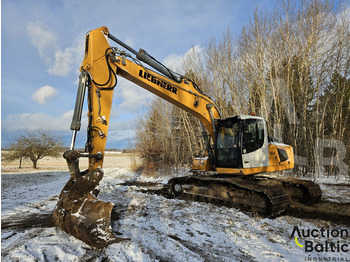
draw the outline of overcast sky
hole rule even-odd
[[[271,10],[273,1],[257,0],[184,0],[180,1],[170,0],[155,1],[103,0],[1,0],[1,50],[2,54],[1,81],[1,97],[2,147],[11,142],[17,133],[27,129],[49,129],[62,136],[65,145],[69,145],[71,132],[69,129],[77,91],[78,68],[83,59],[85,34],[90,30],[106,25],[112,34],[136,49],[143,48],[160,61],[173,66],[180,65],[183,55],[194,46],[200,49],[210,38],[220,38],[228,27],[234,34],[238,34],[243,26],[251,19],[257,5],[260,10]],[[134,137],[135,118],[146,110],[152,96],[147,92],[125,80],[120,79],[115,91],[107,147],[127,147]],[[79,133],[78,146],[83,146],[85,141],[86,125]]]

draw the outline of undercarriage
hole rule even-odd
[[[319,186],[311,181],[290,178],[286,179],[271,178],[263,175],[257,176],[224,176],[216,174],[204,175],[192,175],[170,179],[167,185],[168,196],[172,197],[216,204],[230,207],[234,207],[246,211],[255,212],[268,217],[275,217],[281,215],[289,208],[291,201],[295,201],[310,205],[319,201],[322,194]]]

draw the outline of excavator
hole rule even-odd
[[[268,173],[289,170],[294,168],[294,159],[293,148],[268,136],[266,122],[263,118],[253,115],[240,115],[226,118],[222,118],[219,110],[214,101],[207,95],[191,80],[169,69],[154,58],[143,49],[135,50],[111,34],[107,27],[101,27],[87,33],[85,41],[85,54],[80,69],[80,75],[73,117],[70,128],[73,132],[70,147],[64,154],[70,173],[70,179],[62,190],[53,213],[54,224],[61,229],[95,248],[102,248],[126,239],[114,236],[110,223],[113,204],[96,199],[99,192],[96,188],[103,177],[103,164],[114,89],[117,84],[117,77],[122,77],[162,98],[188,112],[199,120],[202,130],[206,154],[202,157],[194,159],[189,175],[171,178],[165,187],[165,191],[168,197],[213,203],[261,214],[268,217],[275,217],[284,213],[288,208],[292,200],[308,204],[312,204],[320,200],[322,194],[319,186],[311,181],[267,175]],[[76,136],[81,127],[81,120],[85,96],[87,96],[88,114],[87,139],[84,152],[75,149]],[[88,169],[80,172],[79,163],[80,158],[86,158],[88,162]],[[119,47],[112,47],[108,41],[116,42]]]

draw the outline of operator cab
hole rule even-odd
[[[235,168],[243,168],[264,167],[269,165],[268,139],[267,137],[266,124],[264,119],[260,117],[248,115],[240,115],[216,121],[217,123],[217,132],[214,146],[215,154],[215,161],[216,167]]]

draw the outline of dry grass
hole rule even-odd
[[[22,163],[22,168],[18,169],[19,161],[6,162],[2,161],[1,164],[1,173],[16,173],[20,172],[22,173],[35,171],[56,170],[61,170],[63,171],[68,169],[65,159],[62,157],[55,158],[51,157],[46,157],[38,161],[38,169],[32,169],[32,162],[27,160]],[[137,159],[130,153],[106,152],[103,168],[127,168],[132,170],[132,159]],[[88,167],[88,163],[87,159],[82,159],[80,162],[80,167],[82,171]],[[6,154],[6,151],[2,151],[1,154]]]
[[[141,159],[140,158],[138,153],[136,152],[132,152],[134,153],[130,153],[130,160],[131,162],[130,167],[132,171],[137,172],[142,172],[142,171],[144,168],[144,166]]]

